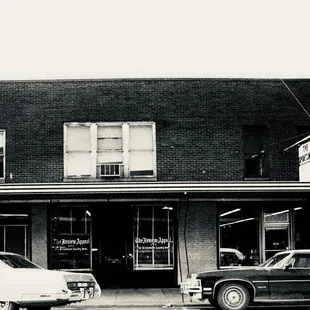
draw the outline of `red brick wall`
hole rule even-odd
[[[178,228],[178,283],[185,281],[188,274],[196,273],[199,272],[217,267],[217,252],[218,254],[217,243],[218,238],[217,234],[216,205],[214,202],[182,202],[179,207]]]
[[[279,80],[207,79],[167,80],[140,80],[64,81],[0,82],[0,128],[7,130],[6,182],[63,182],[63,122],[152,121],[156,122],[158,181],[243,181],[243,152],[242,129],[243,125],[266,125],[269,130],[269,138],[267,147],[269,174],[271,180],[298,181],[298,167],[297,154],[284,154],[282,150],[296,140],[287,140],[297,135],[297,126],[309,124],[309,119],[293,97]],[[298,98],[306,107],[310,93],[310,80],[286,81]],[[12,179],[8,178],[12,172]]]

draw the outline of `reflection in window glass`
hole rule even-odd
[[[258,238],[259,234],[258,223],[258,209],[256,206],[237,204],[223,204],[220,208],[219,218],[220,226],[220,266],[223,267],[243,265],[259,265],[259,249],[258,245],[259,243]]]
[[[309,208],[305,208],[304,206],[298,205],[296,206],[295,206],[293,210],[295,221],[295,232],[294,236],[295,238],[295,248],[298,249],[310,249],[310,225],[309,227],[310,219],[310,212]]]
[[[174,265],[174,249],[173,245],[174,241],[173,234],[173,208],[170,206],[136,206],[136,215],[134,220],[135,224],[134,230],[135,234],[134,243],[134,270],[149,269],[172,269]]]

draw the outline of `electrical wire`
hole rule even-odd
[[[288,86],[283,80],[284,79],[280,79],[285,86],[291,94],[301,107],[310,119],[310,114],[308,112],[304,107],[302,104],[291,90]]]

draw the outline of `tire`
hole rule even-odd
[[[0,310],[17,310],[18,308],[18,307],[15,303],[8,301],[0,301]]]
[[[218,304],[216,300],[214,299],[208,299],[209,302],[211,306],[215,308],[216,309],[220,309]]]
[[[250,301],[250,295],[248,290],[244,285],[236,283],[226,283],[218,291],[216,300],[220,308],[224,310],[242,310],[246,309]]]

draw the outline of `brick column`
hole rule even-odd
[[[217,247],[217,241],[218,235],[217,230],[216,207],[216,202],[188,202],[184,201],[179,204],[178,225],[178,236],[179,240],[178,253],[178,283],[185,281],[188,273],[190,274],[200,272],[209,269],[216,269],[218,252]]]
[[[47,225],[47,205],[33,205],[31,209],[31,253],[32,261],[42,267],[47,268],[48,264],[48,253],[47,240],[48,236]]]

